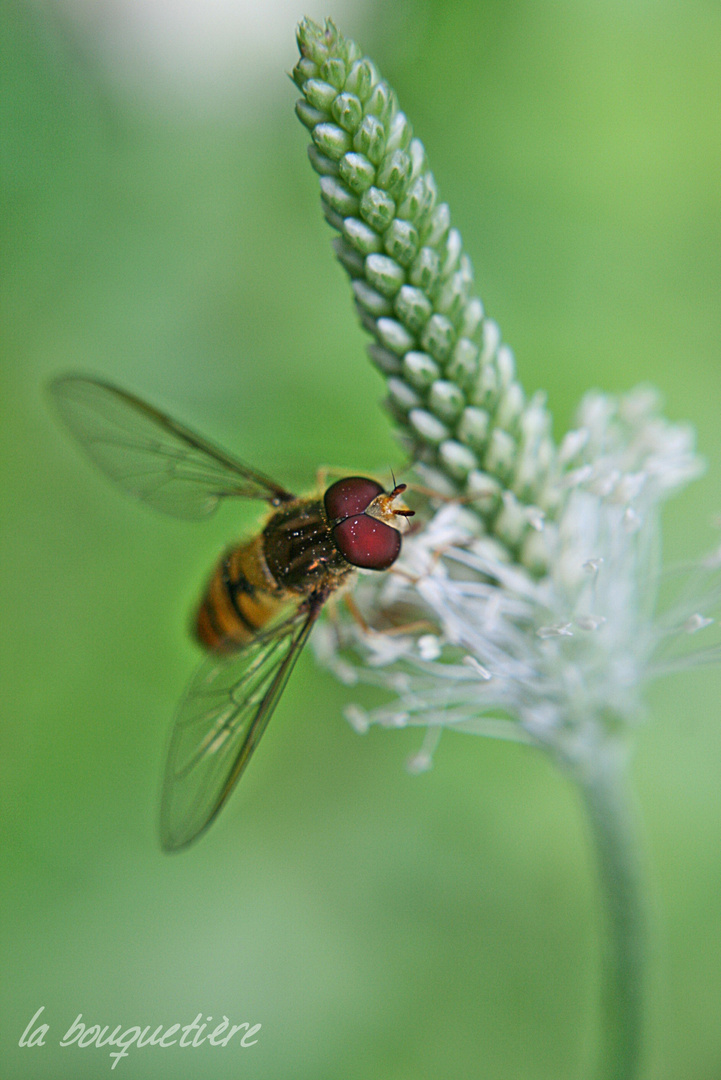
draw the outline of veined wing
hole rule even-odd
[[[173,727],[164,778],[161,807],[161,843],[165,851],[175,851],[187,845],[208,827],[225,802],[240,777],[264,731],[323,603],[319,600],[302,605],[286,620],[258,636],[236,655],[223,659],[212,658],[204,663],[193,678],[181,703]]]
[[[135,396],[101,380],[79,376],[63,376],[50,383],[50,394],[64,422],[92,460],[102,471],[128,493],[162,511],[176,517],[196,519],[210,516],[223,498],[238,497],[263,499],[276,506],[295,497],[272,480],[229,455]]]

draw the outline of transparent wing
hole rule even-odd
[[[179,707],[172,732],[163,785],[161,808],[161,844],[166,851],[175,851],[187,845],[208,827],[232,791],[264,731],[322,605],[320,600],[309,605],[304,604],[290,617],[272,629],[259,635],[239,653],[231,658],[206,660],[193,678]]]
[[[260,498],[276,504],[293,499],[292,495],[272,480],[235,459],[135,396],[100,380],[79,376],[63,376],[50,383],[50,394],[64,422],[95,464],[128,493],[162,511],[176,517],[196,519],[206,517],[213,513],[222,499],[229,497]]]

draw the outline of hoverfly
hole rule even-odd
[[[258,534],[231,547],[219,560],[199,606],[195,624],[196,638],[209,654],[192,679],[179,706],[171,735],[161,798],[161,844],[167,852],[185,847],[208,827],[230,795],[266,727],[300,653],[326,600],[350,579],[356,567],[386,571],[397,558],[411,511],[400,500],[406,485],[397,485],[389,494],[373,479],[353,476],[334,482],[322,496],[296,496],[268,477],[234,458],[135,396],[99,379],[70,375],[54,380],[49,392],[64,422],[93,462],[126,492],[165,513],[185,519],[202,519],[212,514],[223,500],[232,498],[263,499],[273,510]]]

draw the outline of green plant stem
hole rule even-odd
[[[596,850],[605,924],[603,958],[600,1049],[597,1073],[598,1080],[637,1080],[641,1065],[647,956],[647,917],[641,855],[636,831],[637,816],[628,781],[627,758],[622,746],[614,744],[599,749],[580,764],[577,758],[571,770],[583,798]]]

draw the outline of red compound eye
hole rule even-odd
[[[330,522],[363,513],[376,496],[383,492],[382,486],[375,481],[361,477],[349,477],[338,481],[329,487],[325,493],[324,500],[325,509]]]
[[[342,555],[354,566],[377,570],[385,570],[397,559],[401,548],[401,534],[395,529],[380,521],[361,513],[342,521],[333,528],[332,532],[335,543]]]

